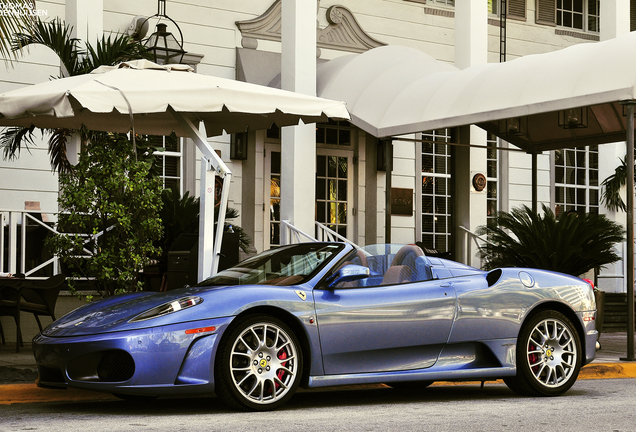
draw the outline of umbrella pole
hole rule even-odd
[[[202,153],[202,186],[200,200],[200,221],[198,277],[199,282],[217,273],[225,217],[229,195],[229,189],[232,173],[208,142],[206,138],[190,120],[169,106],[168,109],[194,142]],[[210,229],[210,224],[205,222],[214,220],[215,175],[219,175],[223,181],[216,239],[213,239],[213,229]]]

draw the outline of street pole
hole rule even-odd
[[[627,121],[627,135],[626,139],[627,149],[626,161],[627,165],[627,258],[627,356],[621,360],[628,361],[632,361],[636,360],[634,356],[634,271],[634,105],[636,101],[629,101],[624,104],[626,109]]]

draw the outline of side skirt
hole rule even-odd
[[[393,372],[388,372],[357,374],[322,376],[310,376],[307,388],[315,388],[331,386],[361,384],[384,383],[403,381],[437,381],[497,379],[516,375],[516,367],[497,368],[491,368],[464,370],[439,371],[425,370],[417,370]]]

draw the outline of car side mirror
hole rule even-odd
[[[349,264],[344,266],[339,269],[333,274],[327,278],[327,283],[329,288],[333,287],[337,284],[341,282],[347,282],[361,279],[366,278],[370,276],[370,271],[368,267],[361,266],[359,265]]]

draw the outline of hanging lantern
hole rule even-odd
[[[559,111],[558,125],[564,129],[585,128],[587,127],[588,118],[587,107],[581,107],[577,108],[573,108],[561,111]]]
[[[155,17],[159,17],[160,21],[156,26],[156,31],[150,35],[144,44],[147,49],[152,53],[154,62],[162,65],[169,64],[180,64],[186,52],[183,48],[183,37],[180,29],[176,22],[166,15],[165,8],[165,0],[158,0],[158,13],[148,19]],[[161,21],[161,19],[166,19],[173,23],[179,34],[179,40],[172,33],[167,30],[167,24]]]

